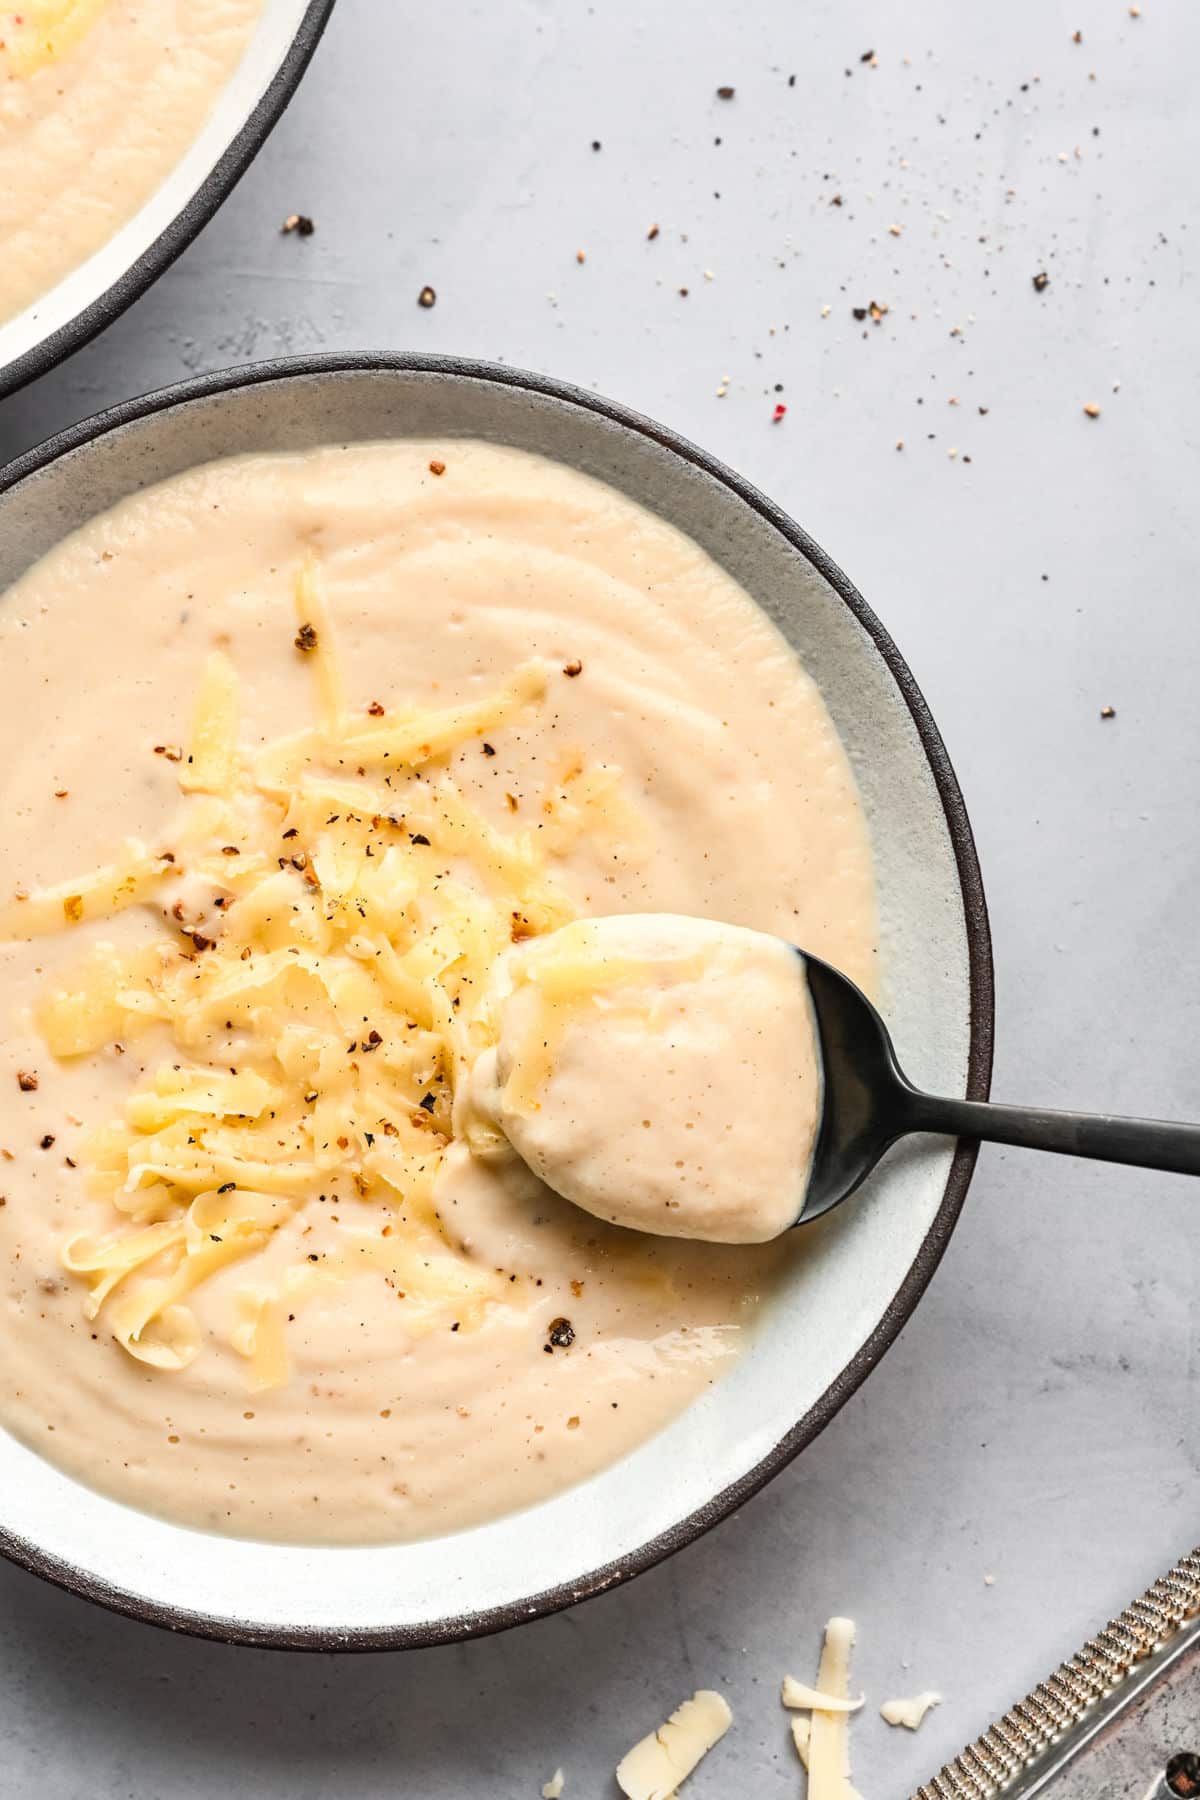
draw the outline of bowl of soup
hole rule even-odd
[[[184,250],[244,172],[291,97],[320,38],[334,0],[198,0],[146,7],[135,0],[30,0],[0,12],[0,396],[12,391],[80,347],[117,316]]]
[[[516,1623],[603,1590],[652,1564],[727,1514],[813,1439],[877,1361],[921,1296],[959,1215],[974,1149],[935,1139],[893,1151],[851,1206],[767,1244],[696,1242],[619,1227],[572,1206],[475,1137],[464,1097],[495,1042],[495,969],[614,914],[688,916],[769,933],[842,966],[881,1004],[914,1077],[939,1091],[986,1095],[993,1019],[986,911],[967,818],[945,749],[907,666],[864,600],[799,527],[736,475],[676,435],[594,395],[493,365],[414,356],[305,358],[202,378],[80,425],[0,472],[0,1239],[9,1275],[0,1326],[0,1549],[26,1567],[132,1615],[230,1641],[333,1648],[432,1644]],[[686,1103],[652,1072],[622,1090],[621,1132],[666,1145],[683,1184],[692,1144],[739,1124],[753,1057]]]

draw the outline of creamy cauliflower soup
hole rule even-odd
[[[218,95],[231,78],[250,40],[264,0],[11,0],[0,0],[0,323],[31,304],[102,246],[152,195],[200,131]]]
[[[624,1230],[553,1195],[515,1154],[500,1154],[474,1099],[500,1041],[497,972],[612,915],[689,915],[650,930],[659,963],[693,955],[697,919],[742,926],[808,947],[874,990],[877,940],[871,845],[849,763],[817,688],[750,597],[688,538],[613,490],[561,466],[506,448],[456,440],[365,445],[212,463],[133,497],[59,545],[0,599],[0,1422],[74,1476],[129,1503],[193,1526],[276,1540],[367,1543],[441,1534],[539,1500],[621,1457],[722,1375],[797,1242],[731,1246]],[[616,1126],[687,1166],[690,1139],[724,1126],[751,1188],[803,1153],[815,1100],[802,1098],[771,1154],[737,1124],[754,1113],[755,1039],[730,1013],[727,1080],[676,1108],[670,1081],[623,1082]],[[554,1037],[520,1061],[520,1105],[532,1115],[556,1078]],[[771,996],[746,964],[747,1005]]]

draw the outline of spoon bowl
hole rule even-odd
[[[820,1047],[823,1077],[822,1115],[803,1205],[795,1224],[804,1224],[830,1211],[857,1190],[894,1142],[912,1133],[933,1133],[1178,1172],[1200,1176],[1200,1125],[1019,1107],[933,1096],[915,1087],[902,1072],[885,1022],[864,993],[847,977],[818,958],[797,951],[803,960]]]
[[[877,1010],[853,982],[824,961],[800,951],[820,1045],[823,1079],[822,1116],[802,1210],[795,1223],[807,1223],[827,1212],[855,1192],[884,1153],[907,1130],[905,1099],[913,1091],[899,1066],[889,1032]]]

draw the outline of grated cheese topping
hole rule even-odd
[[[102,1321],[132,1358],[161,1370],[183,1370],[202,1346],[189,1296],[213,1275],[262,1251],[316,1197],[342,1205],[342,1249],[295,1262],[237,1291],[227,1334],[253,1392],[282,1384],[288,1377],[285,1320],[318,1291],[374,1269],[404,1298],[406,1330],[418,1336],[449,1316],[469,1331],[510,1287],[504,1273],[473,1264],[445,1234],[434,1197],[440,1166],[455,1130],[454,1101],[475,1056],[495,1038],[486,997],[493,965],[512,944],[568,923],[576,909],[549,872],[548,857],[620,820],[619,770],[585,770],[577,757],[553,773],[536,830],[500,831],[469,803],[448,766],[454,751],[536,708],[547,691],[545,668],[530,663],[489,698],[434,711],[409,705],[349,711],[319,565],[308,557],[295,575],[296,651],[310,665],[316,722],[310,730],[253,751],[241,742],[239,677],[225,654],[213,654],[203,672],[186,754],[175,751],[182,808],[166,843],[152,847],[131,839],[110,865],[0,909],[0,941],[93,925],[131,906],[156,906],[171,932],[129,951],[99,940],[43,995],[37,1021],[48,1048],[62,1059],[98,1055],[140,1033],[156,1034],[157,1066],[87,1149],[91,1189],[111,1207],[110,1229],[67,1241],[61,1261],[86,1288],[84,1315]],[[353,1227],[355,1200],[383,1203],[389,1223],[366,1230]]]
[[[606,950],[604,931],[597,932],[595,921],[579,920],[544,943],[536,942],[510,959],[509,976],[514,986],[526,985],[536,992],[538,1004],[519,1042],[512,1045],[504,1096],[506,1106],[518,1115],[530,1116],[542,1108],[541,1096],[552,1072],[566,1027],[579,1010],[598,997],[610,998],[623,987],[630,989],[653,978],[653,966],[645,960]],[[700,958],[689,958],[681,973],[696,973]]]
[[[24,0],[18,12],[7,14],[5,20],[5,43],[10,71],[19,78],[28,79],[42,69],[60,60],[82,42],[108,4],[110,0]]]

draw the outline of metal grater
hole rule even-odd
[[[1187,1555],[1067,1661],[912,1795],[909,1800],[1025,1800],[1037,1795],[1123,1711],[1193,1649],[1200,1647],[1200,1546]],[[1152,1795],[1200,1793],[1184,1779],[1177,1787],[1164,1780],[1153,1788]]]

